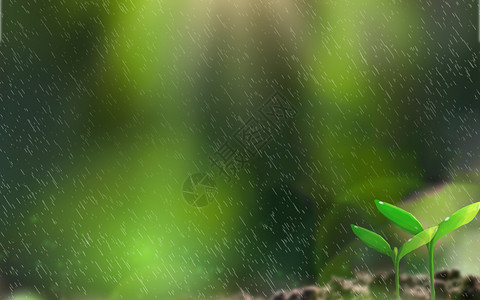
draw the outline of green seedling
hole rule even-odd
[[[421,231],[402,245],[399,250],[397,247],[392,248],[384,238],[376,233],[353,224],[351,226],[354,234],[364,242],[369,247],[381,253],[389,256],[392,260],[394,265],[395,279],[395,284],[397,299],[400,299],[399,276],[399,265],[400,261],[404,256],[418,248],[430,242],[437,231],[437,226]]]
[[[429,243],[426,244],[427,246],[429,257],[429,268],[430,282],[431,300],[435,299],[434,276],[434,251],[435,243],[442,237],[460,227],[472,221],[480,210],[480,202],[476,202],[457,211],[449,217],[448,217],[439,224],[436,233]],[[379,211],[395,225],[400,228],[414,235],[422,232],[423,228],[422,224],[410,213],[393,205],[378,200],[374,200]]]

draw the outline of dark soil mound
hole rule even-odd
[[[327,285],[323,286],[310,286],[297,289],[290,291],[279,291],[267,299],[272,300],[322,300],[345,299],[363,299],[367,300],[380,299],[395,299],[394,272],[390,273],[381,273],[373,275],[363,273],[358,275],[352,279],[333,277]],[[436,299],[480,300],[480,279],[476,276],[468,275],[463,277],[459,270],[442,270],[435,273],[435,279]],[[429,279],[427,275],[412,275],[402,274],[400,276],[401,294],[402,300],[415,300],[422,299],[426,300],[430,299],[429,284]],[[224,298],[232,300],[240,300],[261,299],[243,295],[239,297],[238,295],[232,298]]]

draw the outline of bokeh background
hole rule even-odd
[[[1,297],[15,299],[203,299],[240,291],[267,296],[274,290],[329,280],[331,275],[352,276],[353,272],[391,269],[388,257],[381,258],[357,241],[348,229],[352,222],[382,232],[393,245],[407,239],[375,211],[373,199],[395,203],[412,211],[427,227],[438,223],[456,209],[480,198],[479,172],[480,135],[478,3],[474,1],[284,0],[135,0],[35,1],[3,0],[0,51],[0,263]],[[290,114],[274,127],[262,149],[244,160],[233,176],[213,171],[212,159],[274,94],[291,104]],[[479,273],[480,220],[474,222],[438,243],[437,267],[457,267],[465,273]],[[207,206],[198,207],[184,198],[191,174],[208,174]],[[404,271],[426,272],[423,249],[407,260]],[[271,127],[263,118],[259,128]]]

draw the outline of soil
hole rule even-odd
[[[381,273],[373,275],[363,273],[359,274],[353,279],[347,279],[334,276],[326,286],[308,286],[289,291],[279,291],[272,295],[268,300],[313,300],[354,299],[372,300],[375,299],[395,299],[394,272],[390,273]],[[436,299],[480,300],[480,278],[472,275],[462,275],[459,270],[444,270],[436,272],[435,277],[435,281]],[[400,274],[401,296],[402,300],[425,300],[430,299],[429,284],[429,279],[428,275],[412,275]],[[243,294],[239,294],[231,297],[221,298],[227,300],[267,300],[263,298],[255,297]]]

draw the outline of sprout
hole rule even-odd
[[[409,253],[431,241],[437,230],[437,226],[421,231],[409,240],[398,249],[397,247],[392,248],[385,239],[376,233],[353,224],[351,226],[354,234],[362,240],[369,247],[383,254],[390,256],[394,264],[395,278],[395,283],[397,299],[400,299],[399,278],[399,264],[401,259]]]
[[[426,244],[428,249],[429,257],[430,288],[431,294],[431,300],[435,299],[434,276],[434,248],[435,244],[441,237],[472,221],[480,210],[480,202],[478,202],[467,206],[455,212],[455,213],[448,217],[438,225],[438,229],[430,241]],[[412,234],[417,234],[423,230],[420,222],[410,213],[393,205],[378,200],[374,200],[379,211],[393,223],[398,227]]]

